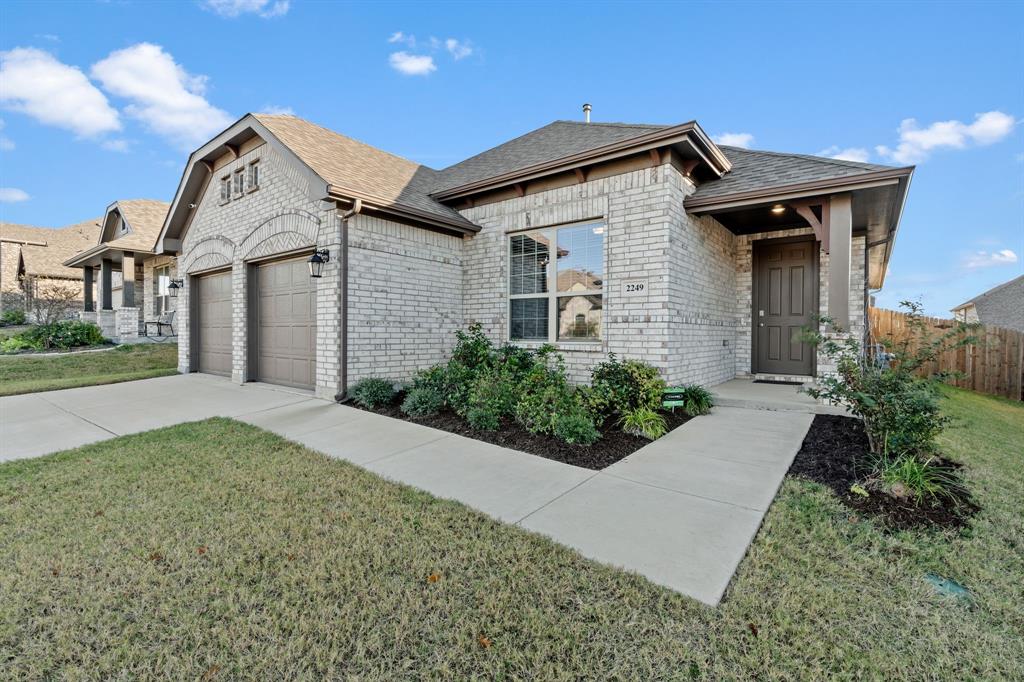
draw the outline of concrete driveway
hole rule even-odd
[[[192,374],[110,385],[0,398],[0,461],[41,455],[122,435],[217,416],[234,417],[391,479],[464,503],[497,519],[547,535],[591,558],[632,571],[712,606],[718,603],[757,530],[811,422],[812,414],[723,407],[692,421],[600,473],[320,400],[301,392],[255,384],[240,386],[216,377]]]

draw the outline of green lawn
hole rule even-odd
[[[1024,679],[1024,460],[1024,406],[950,389],[946,406],[963,424],[943,439],[950,454],[968,463],[966,473],[984,508],[967,532],[956,534],[918,532],[889,535],[851,513],[823,486],[788,478],[720,608],[710,609],[634,576],[583,559],[567,549],[454,504],[394,484],[246,425],[220,418],[131,436],[35,460],[0,464],[0,665],[8,678],[503,679]],[[930,571],[961,581],[975,593],[972,604],[936,594],[923,577]]]
[[[170,375],[176,373],[177,361],[177,344],[164,343],[123,346],[108,350],[54,355],[30,355],[0,356],[0,396],[112,383]]]

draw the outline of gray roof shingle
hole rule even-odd
[[[1024,332],[1024,274],[1001,284],[953,308],[954,312],[971,304],[976,307],[979,320],[984,324],[988,324]]]
[[[439,171],[433,192],[438,193],[473,182],[498,176],[541,163],[555,160],[669,127],[660,125],[612,123],[587,123],[558,120]]]
[[[702,199],[814,181],[842,178],[892,168],[888,166],[805,155],[754,150],[720,145],[721,149],[733,165],[732,170],[720,179],[702,183],[692,196]]]

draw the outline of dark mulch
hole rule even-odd
[[[595,470],[604,469],[652,442],[641,437],[626,434],[610,423],[601,428],[602,438],[590,446],[567,444],[551,436],[532,434],[514,422],[507,421],[496,431],[480,431],[472,429],[464,419],[451,410],[446,410],[434,416],[422,418],[413,418],[400,411],[400,398],[387,407],[367,411],[431,427],[504,447],[521,451],[580,467]],[[690,419],[681,411],[664,413],[670,432]],[[366,409],[356,404],[352,403],[355,408]]]
[[[979,509],[966,490],[954,492],[954,499],[943,498],[918,505],[913,499],[902,499],[872,489],[868,498],[850,491],[852,484],[863,483],[874,467],[868,441],[862,422],[857,419],[833,415],[816,415],[788,473],[823,484],[832,489],[845,505],[864,515],[880,518],[890,527],[900,529],[934,526],[949,528],[962,528]],[[962,465],[950,460],[938,459],[936,463],[958,470]]]

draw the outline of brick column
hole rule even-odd
[[[316,310],[316,364],[315,393],[319,398],[333,399],[346,388],[342,385],[341,367],[343,331],[341,325],[341,304],[343,271],[341,234],[342,222],[334,210],[325,212],[318,238],[317,248],[329,250],[330,260],[325,265],[322,277],[315,280]]]

